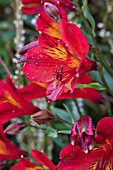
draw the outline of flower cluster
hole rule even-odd
[[[77,25],[68,21],[67,11],[73,11],[77,9],[77,6],[69,0],[22,0],[23,8],[22,6],[22,11],[27,14],[38,14],[35,27],[37,32],[39,33],[38,37],[32,42],[26,45],[19,51],[20,57],[19,62],[23,62],[23,66],[22,69],[26,77],[30,83],[22,88],[17,89],[16,84],[9,75],[6,79],[6,83],[0,80],[0,115],[1,119],[0,124],[0,164],[5,160],[14,160],[19,159],[19,162],[10,169],[13,170],[48,170],[46,169],[55,170],[113,170],[113,118],[105,117],[98,122],[96,129],[94,128],[91,117],[85,115],[83,116],[73,124],[70,137],[70,143],[61,150],[60,155],[60,161],[56,167],[51,160],[42,152],[32,149],[31,154],[33,158],[38,164],[33,163],[23,156],[27,156],[27,152],[20,150],[13,144],[9,140],[4,133],[11,135],[15,135],[29,125],[26,123],[11,123],[4,131],[3,128],[4,124],[13,119],[21,116],[30,115],[31,117],[38,125],[45,124],[54,119],[58,118],[56,115],[48,111],[42,110],[32,104],[32,100],[43,97],[45,97],[50,101],[74,98],[81,98],[100,103],[104,103],[104,98],[93,88],[78,87],[77,84],[84,84],[88,85],[93,82],[91,78],[87,73],[94,70],[98,70],[99,63],[87,57],[90,49],[89,44],[85,36]]]
[[[58,170],[63,170],[61,169],[68,170],[75,170],[73,169],[82,170],[102,170],[113,169],[113,118],[107,117],[104,118],[99,121],[96,128],[96,133],[94,133],[94,129],[92,128],[93,126],[91,122],[91,118],[87,116],[83,116],[76,122],[75,123],[72,129],[71,140],[74,136],[75,140],[75,144],[78,140],[80,143],[74,145],[70,144],[65,147],[61,150],[60,155],[61,160],[58,165]],[[88,153],[85,153],[84,151],[83,144],[85,144],[89,149]],[[92,148],[89,147],[91,144],[92,142],[93,146]],[[84,143],[83,142],[83,135],[84,137]],[[78,124],[77,127],[76,129],[76,124]],[[90,145],[88,147],[88,142]],[[93,141],[92,139],[93,137]],[[95,141],[94,139],[95,137]]]

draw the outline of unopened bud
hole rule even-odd
[[[26,56],[20,56],[20,59],[19,57],[18,63],[22,63],[26,61]]]
[[[93,148],[94,144],[95,135],[94,128],[92,123],[92,119],[88,116],[84,115],[85,116],[82,116],[79,120],[75,122],[72,128],[71,135],[70,134],[71,139],[71,143],[76,145],[80,145],[84,152],[86,153],[88,152]]]
[[[39,45],[38,41],[33,41],[35,42],[32,42],[24,46],[19,52],[20,55],[24,55],[28,50]]]
[[[26,124],[24,123],[14,123],[10,124],[5,130],[5,133],[9,135],[15,135],[22,131],[26,126]]]
[[[6,161],[0,161],[0,169],[4,168],[6,164]]]
[[[49,112],[42,110],[44,111],[40,111],[31,116],[31,117],[35,122],[39,124],[39,125],[48,123],[50,121],[55,118],[55,115]]]
[[[47,2],[45,2],[44,5],[44,9],[47,15],[52,18],[56,20],[57,20],[57,19],[59,16],[59,11],[57,7],[51,3]]]

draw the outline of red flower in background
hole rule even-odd
[[[19,90],[16,89],[12,81],[8,76],[6,79],[6,85],[4,82],[0,80],[0,115],[1,121],[0,119],[0,124],[2,124],[8,121],[13,118],[25,115],[31,115],[37,112],[38,110],[39,112],[39,109],[31,104],[28,100],[23,97],[19,91]]]
[[[61,150],[60,156],[61,160],[59,164],[58,165],[58,170],[80,170],[89,170],[87,169],[94,170],[112,170],[113,168],[113,118],[107,117],[105,117],[98,122],[96,129],[97,133],[95,141],[95,145],[93,149],[86,154],[83,150],[79,145],[74,145],[70,144],[65,147]],[[87,131],[89,129],[86,129],[86,133]],[[81,119],[83,118],[84,120],[83,116]],[[80,126],[81,128],[81,125]],[[86,139],[87,141],[87,138]]]
[[[19,169],[24,170],[29,170],[27,169],[32,170],[47,170],[45,169],[50,170],[54,170],[56,169],[54,165],[44,153],[37,150],[32,150],[31,153],[32,156],[36,162],[42,165],[47,167],[48,168],[43,168],[37,165],[32,163],[27,159],[24,158],[20,159],[18,164],[14,165],[11,169],[12,170],[21,170]]]
[[[21,158],[21,156],[26,156],[26,152],[23,151],[19,149],[11,143],[5,135],[3,131],[3,129],[1,125],[0,126],[0,161],[2,161],[10,159],[15,160],[19,158]]]
[[[89,76],[85,74],[85,73],[95,69],[97,68],[97,63],[87,58],[86,57],[86,56],[89,51],[89,45],[85,37],[82,33],[80,29],[75,25],[67,22],[63,20],[60,21],[60,25],[54,20],[46,15],[45,13],[41,13],[41,14],[37,21],[36,26],[37,30],[41,31],[43,33],[39,36],[37,45],[34,46],[36,47],[31,48],[24,54],[24,58],[26,58],[26,61],[23,67],[23,70],[29,80],[32,81],[43,83],[47,84],[47,89],[46,93],[48,98],[53,101],[60,98],[63,95],[68,93],[73,93],[75,89],[74,86],[81,81],[82,82],[81,78],[82,79],[84,80],[85,84],[91,82]],[[80,97],[87,98],[85,93],[87,92],[87,89],[81,89],[77,92],[80,93]],[[97,93],[94,89],[91,89],[93,91],[91,91],[96,97]],[[103,98],[98,95],[99,99],[103,100],[101,99]],[[83,92],[84,90],[83,95],[82,94],[82,90]]]
[[[81,147],[84,151],[86,153],[93,148],[94,140],[94,130],[92,122],[92,119],[88,116],[82,116],[79,120],[75,122],[72,128],[71,137],[71,143],[74,145],[80,145]]]
[[[60,17],[67,20],[66,10],[74,11],[76,8],[76,6],[69,0],[22,0],[22,2],[24,6],[22,8],[22,12],[26,13],[27,14],[37,14],[45,10],[46,13],[53,18],[57,16],[58,15],[60,15]]]

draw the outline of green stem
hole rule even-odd
[[[34,128],[43,130],[47,130],[47,128],[45,128],[38,126],[31,125],[30,123],[26,123],[27,127],[33,127]]]
[[[99,61],[101,64],[102,62],[102,64],[110,75],[113,76],[113,71],[110,67],[108,63],[108,61],[107,63],[101,51],[100,50],[95,38],[93,34],[90,26],[82,11],[81,9],[79,13],[84,22],[85,25],[88,31],[91,36],[95,46],[97,50],[96,57]]]
[[[74,101],[76,105],[80,118],[82,115],[82,113],[79,107],[78,102],[75,98]]]
[[[11,74],[8,68],[0,56],[0,63],[4,69],[5,71],[8,75],[12,75]]]

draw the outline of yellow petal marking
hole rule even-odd
[[[0,140],[0,154],[3,155],[8,155],[10,153],[7,151],[6,144],[2,141]]]
[[[62,36],[60,32],[59,24],[57,22],[53,22],[52,21],[51,26],[46,29],[45,30],[44,32],[51,36],[61,40],[62,38]]]
[[[21,107],[20,103],[17,102],[11,95],[7,90],[6,92],[5,90],[3,99],[0,103],[0,104],[8,102],[18,107],[18,108],[22,108],[22,105]]]

